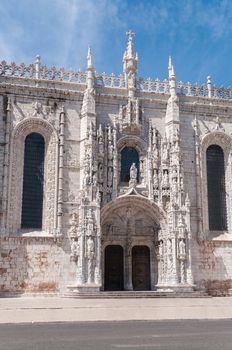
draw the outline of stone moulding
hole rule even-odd
[[[208,200],[207,187],[206,154],[207,148],[211,145],[215,144],[221,147],[224,153],[225,159],[225,173],[226,181],[225,179],[227,194],[228,192],[227,201],[227,212],[228,232],[232,232],[231,231],[232,224],[230,214],[232,206],[232,191],[231,184],[229,180],[232,176],[231,169],[231,159],[232,139],[229,135],[222,131],[213,131],[203,136],[201,143],[200,161],[201,169],[201,183],[202,193],[201,197],[202,203],[203,233],[204,231],[203,238],[208,239],[214,238],[215,235],[219,237],[223,232],[210,232],[208,222]],[[226,232],[221,238],[223,241],[226,237]]]

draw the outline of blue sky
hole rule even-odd
[[[125,32],[130,28],[136,33],[135,40],[135,48],[139,56],[139,76],[163,79],[167,77],[168,56],[172,55],[178,80],[202,83],[206,81],[207,75],[211,75],[213,84],[228,86],[232,84],[232,0],[226,0],[165,0],[60,0],[1,0],[0,14],[1,18],[0,37],[0,59],[3,60],[29,63],[33,62],[36,55],[40,53],[43,64],[85,70],[88,43],[92,48],[94,65],[99,74],[103,72],[120,74],[122,70],[122,59],[126,44]]]

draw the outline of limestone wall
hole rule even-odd
[[[70,269],[70,264],[68,251],[69,247],[66,241],[60,246],[55,242],[53,238],[37,237],[5,237],[0,239],[0,292],[41,293],[52,293],[61,292],[66,289],[66,285],[74,278]]]

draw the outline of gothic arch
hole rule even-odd
[[[132,206],[142,210],[152,219],[159,229],[165,230],[167,226],[165,213],[153,202],[144,197],[140,195],[133,194],[131,195],[123,195],[105,205],[101,210],[101,227],[106,222],[107,218],[111,216],[113,212],[116,212],[119,208]]]
[[[210,232],[209,227],[208,202],[207,176],[207,161],[206,156],[208,147],[214,145],[219,146],[222,150],[224,154],[225,170],[225,185],[227,197],[226,199],[228,232],[231,232],[232,222],[229,214],[232,207],[232,186],[230,181],[232,174],[231,154],[232,146],[232,138],[224,132],[220,131],[214,131],[207,134],[202,138],[201,145],[201,168],[202,190],[202,210],[203,228],[206,237],[210,238],[214,238],[223,232]]]
[[[126,135],[118,140],[117,145],[118,151],[121,152],[121,150],[125,147],[131,147],[135,148],[140,155],[140,156],[144,156],[146,152],[146,144],[142,139],[137,136],[133,135]]]
[[[58,136],[56,131],[51,124],[44,120],[37,118],[27,118],[20,122],[15,128],[12,133],[10,149],[10,162],[9,185],[9,196],[7,222],[7,228],[11,234],[15,234],[20,231],[21,225],[22,190],[23,179],[24,147],[26,136],[32,133],[38,133],[44,138],[45,144],[45,154],[44,177],[44,192],[42,230],[50,234],[54,230],[56,223],[56,202],[57,175],[58,153]]]

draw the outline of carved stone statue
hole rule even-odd
[[[135,164],[136,163],[133,163],[130,168],[130,177],[129,186],[132,187],[136,187],[137,183],[137,168]]]
[[[92,237],[93,236],[89,236],[87,240],[87,251],[86,253],[88,261],[88,283],[92,283],[94,278],[93,268],[95,252],[94,251],[94,241]]]
[[[166,170],[164,174],[163,173],[162,186],[164,188],[169,188],[169,178],[168,173]]]
[[[133,163],[130,168],[130,179],[133,180],[131,179],[136,179],[137,177],[137,168],[135,164],[136,163]]]
[[[163,242],[162,239],[159,243],[159,250],[158,248],[159,253],[159,257],[162,258],[163,254]]]
[[[87,240],[87,256],[88,260],[93,260],[94,258],[94,242],[92,236],[89,236]]]
[[[168,159],[168,150],[166,142],[163,144],[162,155],[162,159],[165,163]]]
[[[70,257],[71,261],[77,262],[80,254],[80,248],[79,241],[76,239],[72,238],[71,243],[71,253]]]
[[[113,160],[113,153],[114,147],[111,140],[109,140],[108,149],[108,160],[111,161]]]
[[[185,243],[183,239],[180,239],[179,242],[179,253],[181,257],[185,257],[186,252],[186,248]]]

